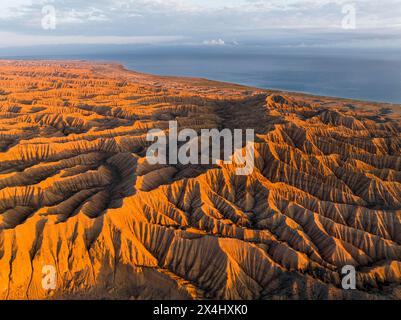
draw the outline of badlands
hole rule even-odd
[[[0,299],[401,299],[401,106],[258,89],[200,79],[154,76],[128,71],[116,64],[75,61],[22,61],[0,60]],[[177,121],[180,128],[203,129],[255,129],[255,167],[251,175],[239,176],[232,165],[150,165],[146,160],[146,132],[155,128],[168,129],[169,121]],[[356,290],[343,290],[341,268],[350,264],[356,268]],[[56,283],[50,290],[43,284],[45,266],[54,266]]]

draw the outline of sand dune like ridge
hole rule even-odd
[[[118,65],[86,62],[16,61],[2,60],[0,64],[0,299],[76,299],[80,298],[137,299],[401,299],[401,127],[399,106],[264,90],[205,80],[153,76],[127,71]],[[176,120],[181,128],[254,129],[256,134],[255,153],[255,170],[249,176],[238,176],[231,165],[150,165],[145,158],[147,148],[146,133],[153,128],[167,129],[171,120]],[[357,269],[357,290],[343,290],[341,286],[341,267],[352,264]],[[53,265],[57,271],[57,285],[55,290],[43,290],[43,265]]]

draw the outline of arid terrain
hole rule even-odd
[[[128,71],[115,64],[83,62],[17,61],[1,60],[0,65],[0,299],[401,299],[401,106],[264,90],[200,79],[152,76]],[[146,160],[146,133],[153,128],[167,129],[169,120],[176,120],[181,128],[254,129],[256,134],[255,169],[250,176],[238,176],[231,165],[150,165]],[[341,267],[352,264],[357,270],[356,290],[343,290],[341,284]],[[46,291],[42,285],[44,265],[53,265],[57,271],[57,287]]]

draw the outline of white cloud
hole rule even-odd
[[[377,30],[391,29],[400,32],[401,27],[401,0],[236,0],[102,0],[92,1],[70,0],[0,0],[0,30],[20,35],[28,35],[32,37],[49,36],[49,31],[41,29],[42,7],[46,4],[52,4],[57,10],[57,27],[50,35],[63,37],[80,35],[89,38],[112,36],[116,37],[181,36],[192,38],[190,41],[214,46],[235,45],[235,41],[229,42],[222,39],[237,39],[243,44],[252,40],[274,39],[281,35],[283,30],[292,30],[292,38],[301,38],[307,34],[303,30],[314,30],[323,35],[332,32],[346,32],[340,28],[343,17],[342,5],[346,3],[356,4],[357,32],[369,33],[372,29]]]
[[[110,18],[102,11],[96,8],[90,7],[85,10],[79,11],[72,9],[68,11],[64,11],[58,12],[57,17],[57,22],[61,24],[76,23],[84,23],[94,21],[104,22],[105,21],[110,21]]]
[[[118,45],[123,44],[159,44],[172,42],[176,42],[182,40],[182,37],[172,36],[139,36],[135,37],[113,36],[49,36],[37,36],[33,37],[28,35],[23,35],[7,32],[0,32],[0,36],[1,40],[0,47],[21,46],[51,45],[68,44],[114,44]]]
[[[211,40],[207,40],[203,41],[203,44],[206,45],[213,45],[222,46],[226,44],[224,40],[220,39],[215,39]]]

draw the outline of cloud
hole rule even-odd
[[[0,36],[1,40],[0,47],[23,46],[50,45],[77,44],[86,44],[90,45],[97,44],[110,44],[114,45],[129,44],[152,44],[175,43],[182,40],[182,37],[172,36],[138,36],[134,37],[114,36],[67,36],[53,36],[49,35],[43,36],[37,36],[33,37],[29,35],[23,35],[7,32],[0,32]]]
[[[235,40],[229,41],[228,42],[220,38],[216,39],[208,40],[204,40],[202,43],[202,44],[208,46],[227,46],[225,45],[232,46],[239,46],[239,42]]]
[[[101,22],[110,21],[110,18],[101,10],[91,7],[85,10],[79,11],[72,9],[67,11],[63,11],[56,13],[57,20],[59,24],[83,23],[96,21]]]
[[[215,39],[211,40],[207,40],[203,41],[203,44],[206,45],[211,45],[224,46],[226,44],[224,40],[220,39]]]
[[[222,39],[236,39],[243,45],[251,42],[260,43],[267,39],[271,41],[286,32],[283,39],[298,38],[298,42],[307,41],[311,30],[327,35],[331,32],[338,32],[348,35],[340,26],[344,16],[342,9],[344,4],[353,3],[356,7],[356,19],[357,32],[364,32],[394,30],[401,32],[401,0],[386,0],[385,5],[379,0],[239,0],[104,0],[91,1],[71,0],[2,0],[0,4],[0,30],[20,35],[29,35],[33,37],[53,36],[51,37],[83,36],[88,38],[109,37],[178,37],[181,44],[183,37],[192,43],[201,43],[214,46],[235,45],[234,41],[228,42]],[[54,6],[56,10],[57,26],[55,30],[43,30],[40,23],[43,18],[42,7],[47,4]]]

